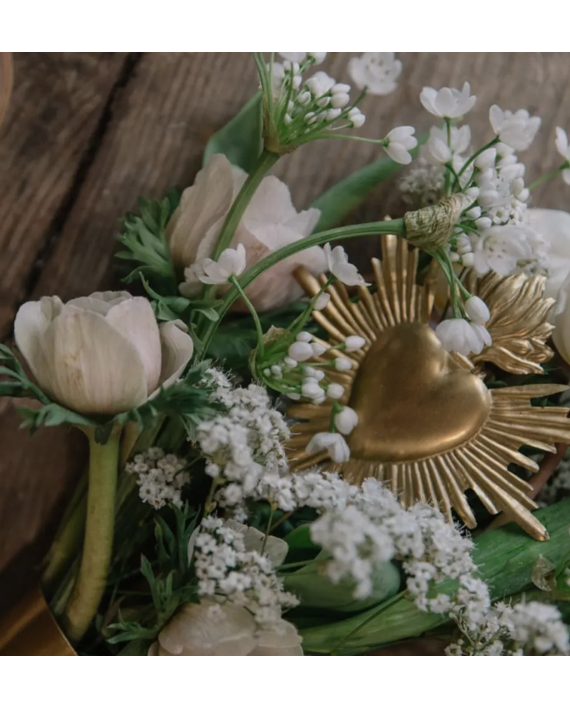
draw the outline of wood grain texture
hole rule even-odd
[[[0,332],[6,337],[16,308],[23,300],[57,292],[65,299],[114,284],[112,260],[119,217],[136,205],[137,196],[160,197],[175,184],[183,186],[193,182],[207,138],[235,114],[256,88],[255,70],[248,54],[151,53],[142,55],[50,54],[17,56],[13,101],[0,144]],[[404,67],[399,90],[387,97],[367,97],[362,107],[368,118],[361,134],[381,138],[394,126],[412,124],[422,133],[433,123],[417,99],[422,86],[459,86],[468,79],[478,100],[469,120],[477,141],[490,135],[487,110],[493,102],[510,109],[525,107],[543,117],[540,139],[524,156],[528,181],[557,163],[553,137],[555,125],[570,127],[570,95],[567,91],[568,54],[407,54],[401,55]],[[10,567],[0,586],[0,602],[31,574],[49,540],[47,532],[17,563],[16,555],[48,525],[48,531],[83,461],[81,440],[64,430],[41,432],[30,442],[27,432],[18,431],[16,413],[11,409],[0,416],[0,569]],[[346,141],[323,141],[309,145],[280,161],[274,173],[290,184],[297,208],[307,207],[323,190],[380,155],[378,146]],[[394,181],[377,188],[352,219],[364,221],[403,211]],[[538,190],[534,200],[542,206],[565,208],[570,194],[560,179]],[[322,67],[340,80],[347,79],[345,54],[335,54]],[[374,240],[351,245],[357,261],[364,264],[377,246]]]

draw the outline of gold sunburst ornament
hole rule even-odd
[[[349,481],[357,485],[370,476],[385,481],[406,507],[419,500],[438,506],[450,520],[453,508],[470,529],[477,523],[464,492],[471,489],[493,515],[506,510],[534,539],[548,539],[547,530],[530,512],[538,506],[528,495],[530,485],[507,469],[513,463],[536,473],[538,464],[518,450],[525,444],[543,451],[553,451],[555,442],[570,442],[570,423],[567,408],[532,406],[530,400],[562,392],[566,387],[551,383],[489,389],[479,371],[486,360],[512,373],[541,372],[540,364],[553,355],[544,342],[552,329],[546,319],[554,301],[543,298],[544,278],[521,275],[503,278],[491,274],[476,284],[492,313],[487,327],[494,343],[473,360],[446,352],[428,324],[435,294],[432,281],[416,285],[418,252],[393,235],[382,238],[382,261],[372,260],[377,292],[360,285],[358,299],[354,301],[340,281],[326,287],[331,299],[323,310],[314,312],[314,318],[328,334],[327,351],[319,357],[322,364],[342,355],[353,363],[350,371],[330,371],[330,379],[344,387],[341,403],[357,411],[359,421],[347,440],[351,453],[349,461],[331,466]],[[327,430],[333,405],[302,403],[291,406],[288,413],[299,421],[290,443],[289,457],[295,470],[331,461],[326,450],[310,454],[305,449],[315,432]],[[296,276],[308,294],[314,297],[325,283],[301,269]],[[366,346],[354,353],[333,348],[355,333],[366,340]]]

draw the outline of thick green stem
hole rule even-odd
[[[104,592],[112,554],[118,465],[120,453],[120,428],[115,428],[106,444],[102,445],[96,442],[94,429],[84,429],[89,441],[90,450],[89,473],[89,484],[85,536],[79,573],[69,602],[65,612],[63,622],[66,633],[72,642],[78,642],[88,629],[95,616]]]
[[[217,260],[222,252],[229,247],[236,229],[250,201],[262,180],[270,169],[276,163],[280,156],[276,154],[263,150],[254,168],[247,178],[241,189],[228,212],[220,233],[217,243],[212,254],[212,259]]]
[[[317,233],[282,247],[261,260],[239,278],[239,284],[244,291],[259,275],[279,262],[301,251],[330,242],[342,239],[348,239],[385,234],[395,234],[404,238],[406,231],[404,221],[402,218],[345,227],[340,227]],[[209,322],[202,339],[203,345],[201,356],[205,357],[212,338],[219,324],[241,293],[235,285],[226,294],[218,311],[219,319],[215,322]]]

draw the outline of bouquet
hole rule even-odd
[[[416,136],[413,126],[393,127],[384,138],[364,138],[362,98],[396,91],[403,65],[392,53],[366,53],[349,60],[349,85],[319,69],[326,53],[253,54],[260,82],[250,102],[208,142],[195,184],[146,201],[122,220],[117,253],[127,290],[92,293],[64,303],[55,295],[21,305],[13,325],[18,354],[0,345],[0,395],[34,400],[20,410],[25,427],[68,425],[80,429],[89,441],[89,464],[62,519],[42,573],[41,586],[6,618],[0,635],[3,654],[178,655],[320,655],[389,652],[400,642],[427,638],[437,652],[455,655],[564,655],[569,653],[569,478],[565,452],[570,436],[566,393],[570,358],[569,258],[570,214],[529,207],[533,188],[549,178],[570,181],[570,148],[563,128],[555,134],[561,164],[527,186],[520,154],[531,145],[541,125],[538,117],[490,106],[488,142],[473,146],[466,117],[477,100],[469,88],[423,88],[419,99],[435,122],[428,135]],[[332,187],[308,210],[297,212],[287,186],[269,173],[278,159],[314,140],[373,141],[382,153],[378,160]],[[353,225],[349,215],[379,181],[395,178],[410,210],[393,219],[379,209],[377,222]],[[339,242],[377,236],[378,255],[361,274]]]

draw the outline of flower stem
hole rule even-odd
[[[263,356],[264,352],[263,329],[259,317],[255,308],[240,285],[235,275],[228,280],[237,288],[240,297],[242,298],[250,312],[254,321],[257,333],[259,354]]]
[[[569,163],[566,161],[560,166],[546,173],[537,179],[528,186],[528,189],[531,191],[542,184],[551,179],[557,176],[560,172],[568,167]]]
[[[281,261],[303,250],[332,241],[384,234],[395,234],[401,237],[405,237],[406,231],[404,220],[400,219],[382,221],[331,229],[317,233],[284,246],[265,257],[242,275],[239,279],[239,285],[243,290],[265,271]],[[218,311],[219,319],[214,322],[209,322],[202,339],[202,349],[201,356],[205,357],[212,338],[221,321],[241,293],[234,284],[223,299]]]
[[[95,441],[95,431],[91,428],[84,428],[90,446],[89,479],[86,525],[80,569],[70,600],[66,608],[63,621],[65,630],[71,642],[78,642],[88,629],[96,613],[104,591],[112,554],[115,510],[115,500],[120,449],[120,428],[116,426],[106,444],[100,444]]]
[[[278,154],[273,153],[263,150],[259,157],[255,166],[247,178],[226,216],[216,245],[212,254],[212,259],[217,260],[222,252],[229,247],[237,227],[247,207],[259,185],[267,173],[280,157]]]
[[[501,141],[497,137],[491,141],[483,146],[472,155],[465,163],[462,168],[459,172],[458,177],[460,177],[466,170],[470,164],[474,162],[476,158],[486,150],[492,147]]]

